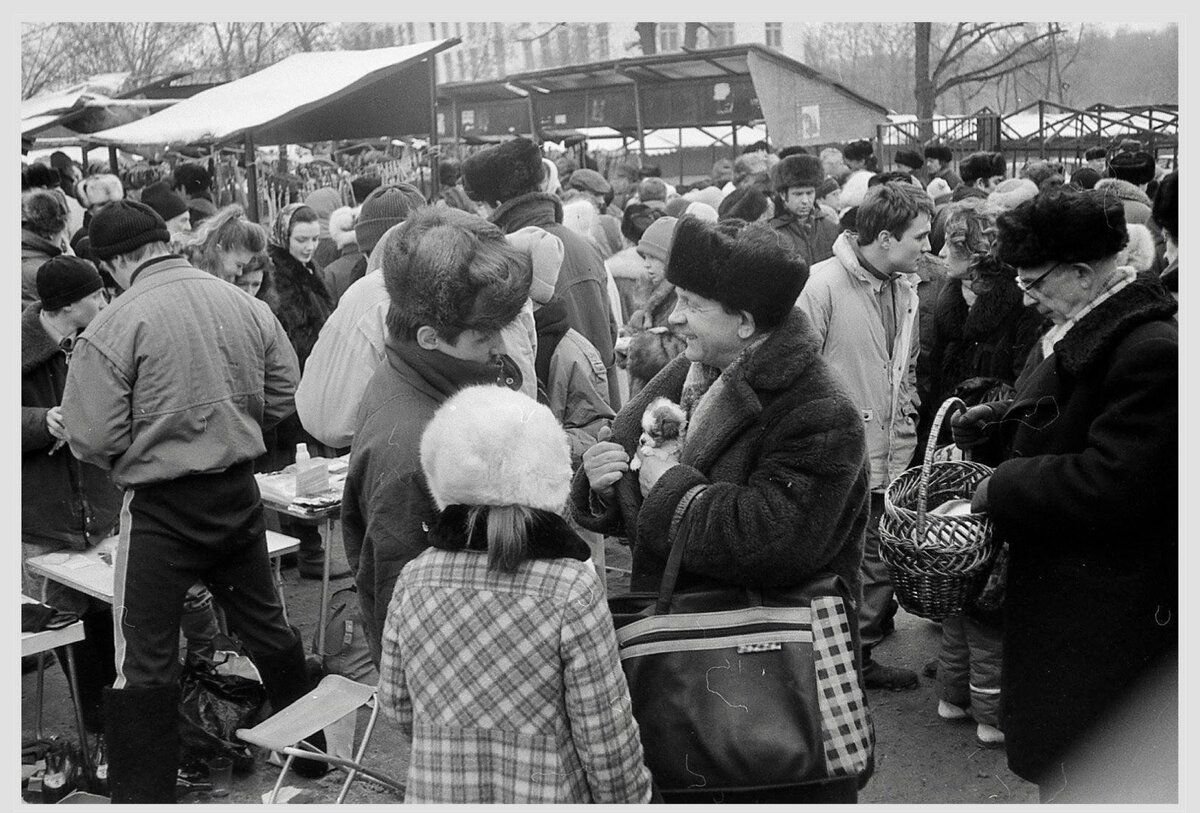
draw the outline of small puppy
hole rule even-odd
[[[643,432],[640,437],[640,445],[639,452],[630,463],[630,469],[635,471],[640,469],[642,455],[678,462],[687,427],[686,413],[680,406],[664,397],[659,397],[650,403],[642,417]]]

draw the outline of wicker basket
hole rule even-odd
[[[929,514],[928,510],[952,499],[971,499],[977,484],[992,473],[991,467],[968,461],[933,462],[934,448],[942,422],[949,412],[966,409],[961,399],[951,398],[942,404],[933,422],[923,464],[906,470],[890,484],[885,493],[884,513],[880,521],[881,554],[890,571],[894,589],[901,606],[911,613],[934,620],[963,612],[986,576],[986,566],[993,553],[992,523],[987,513],[947,516]]]

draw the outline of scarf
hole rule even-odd
[[[688,439],[697,436],[697,427],[703,423],[713,404],[718,400],[717,396],[740,371],[756,349],[764,343],[770,334],[764,333],[754,339],[724,371],[699,362],[694,362],[690,365],[681,393],[681,405],[688,417]]]
[[[287,251],[288,250],[292,225],[292,221],[297,210],[307,205],[303,203],[292,203],[282,208],[278,213],[274,221],[271,236],[271,243]]]

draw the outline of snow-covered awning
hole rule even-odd
[[[396,47],[356,51],[307,52],[293,55],[257,73],[202,92],[170,108],[132,123],[92,134],[94,142],[125,145],[157,145],[216,144],[231,141],[249,132],[258,144],[285,144],[429,132],[432,117],[430,77],[433,55],[458,43],[457,37]]]

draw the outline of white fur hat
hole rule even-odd
[[[359,213],[359,207],[343,206],[333,211],[329,217],[329,232],[336,245],[340,249],[351,243],[356,242],[355,224]]]
[[[1129,237],[1128,243],[1123,250],[1124,259],[1123,264],[1131,266],[1138,272],[1148,271],[1153,265],[1156,253],[1152,234],[1146,226],[1134,223],[1128,223],[1126,227]]]
[[[564,247],[561,239],[539,227],[528,226],[506,235],[508,242],[515,248],[530,256],[532,264],[532,279],[529,296],[537,304],[545,304],[553,297],[556,284],[564,258]]]
[[[1004,210],[1012,209],[1024,202],[1037,196],[1039,190],[1034,182],[1026,178],[1012,178],[1002,182],[988,195],[988,202],[994,207]]]
[[[549,408],[518,392],[492,385],[477,385],[462,389],[439,408],[423,433],[420,446],[421,463],[430,491],[440,511],[451,505],[517,505],[560,513],[566,504],[572,472],[567,436]]]

